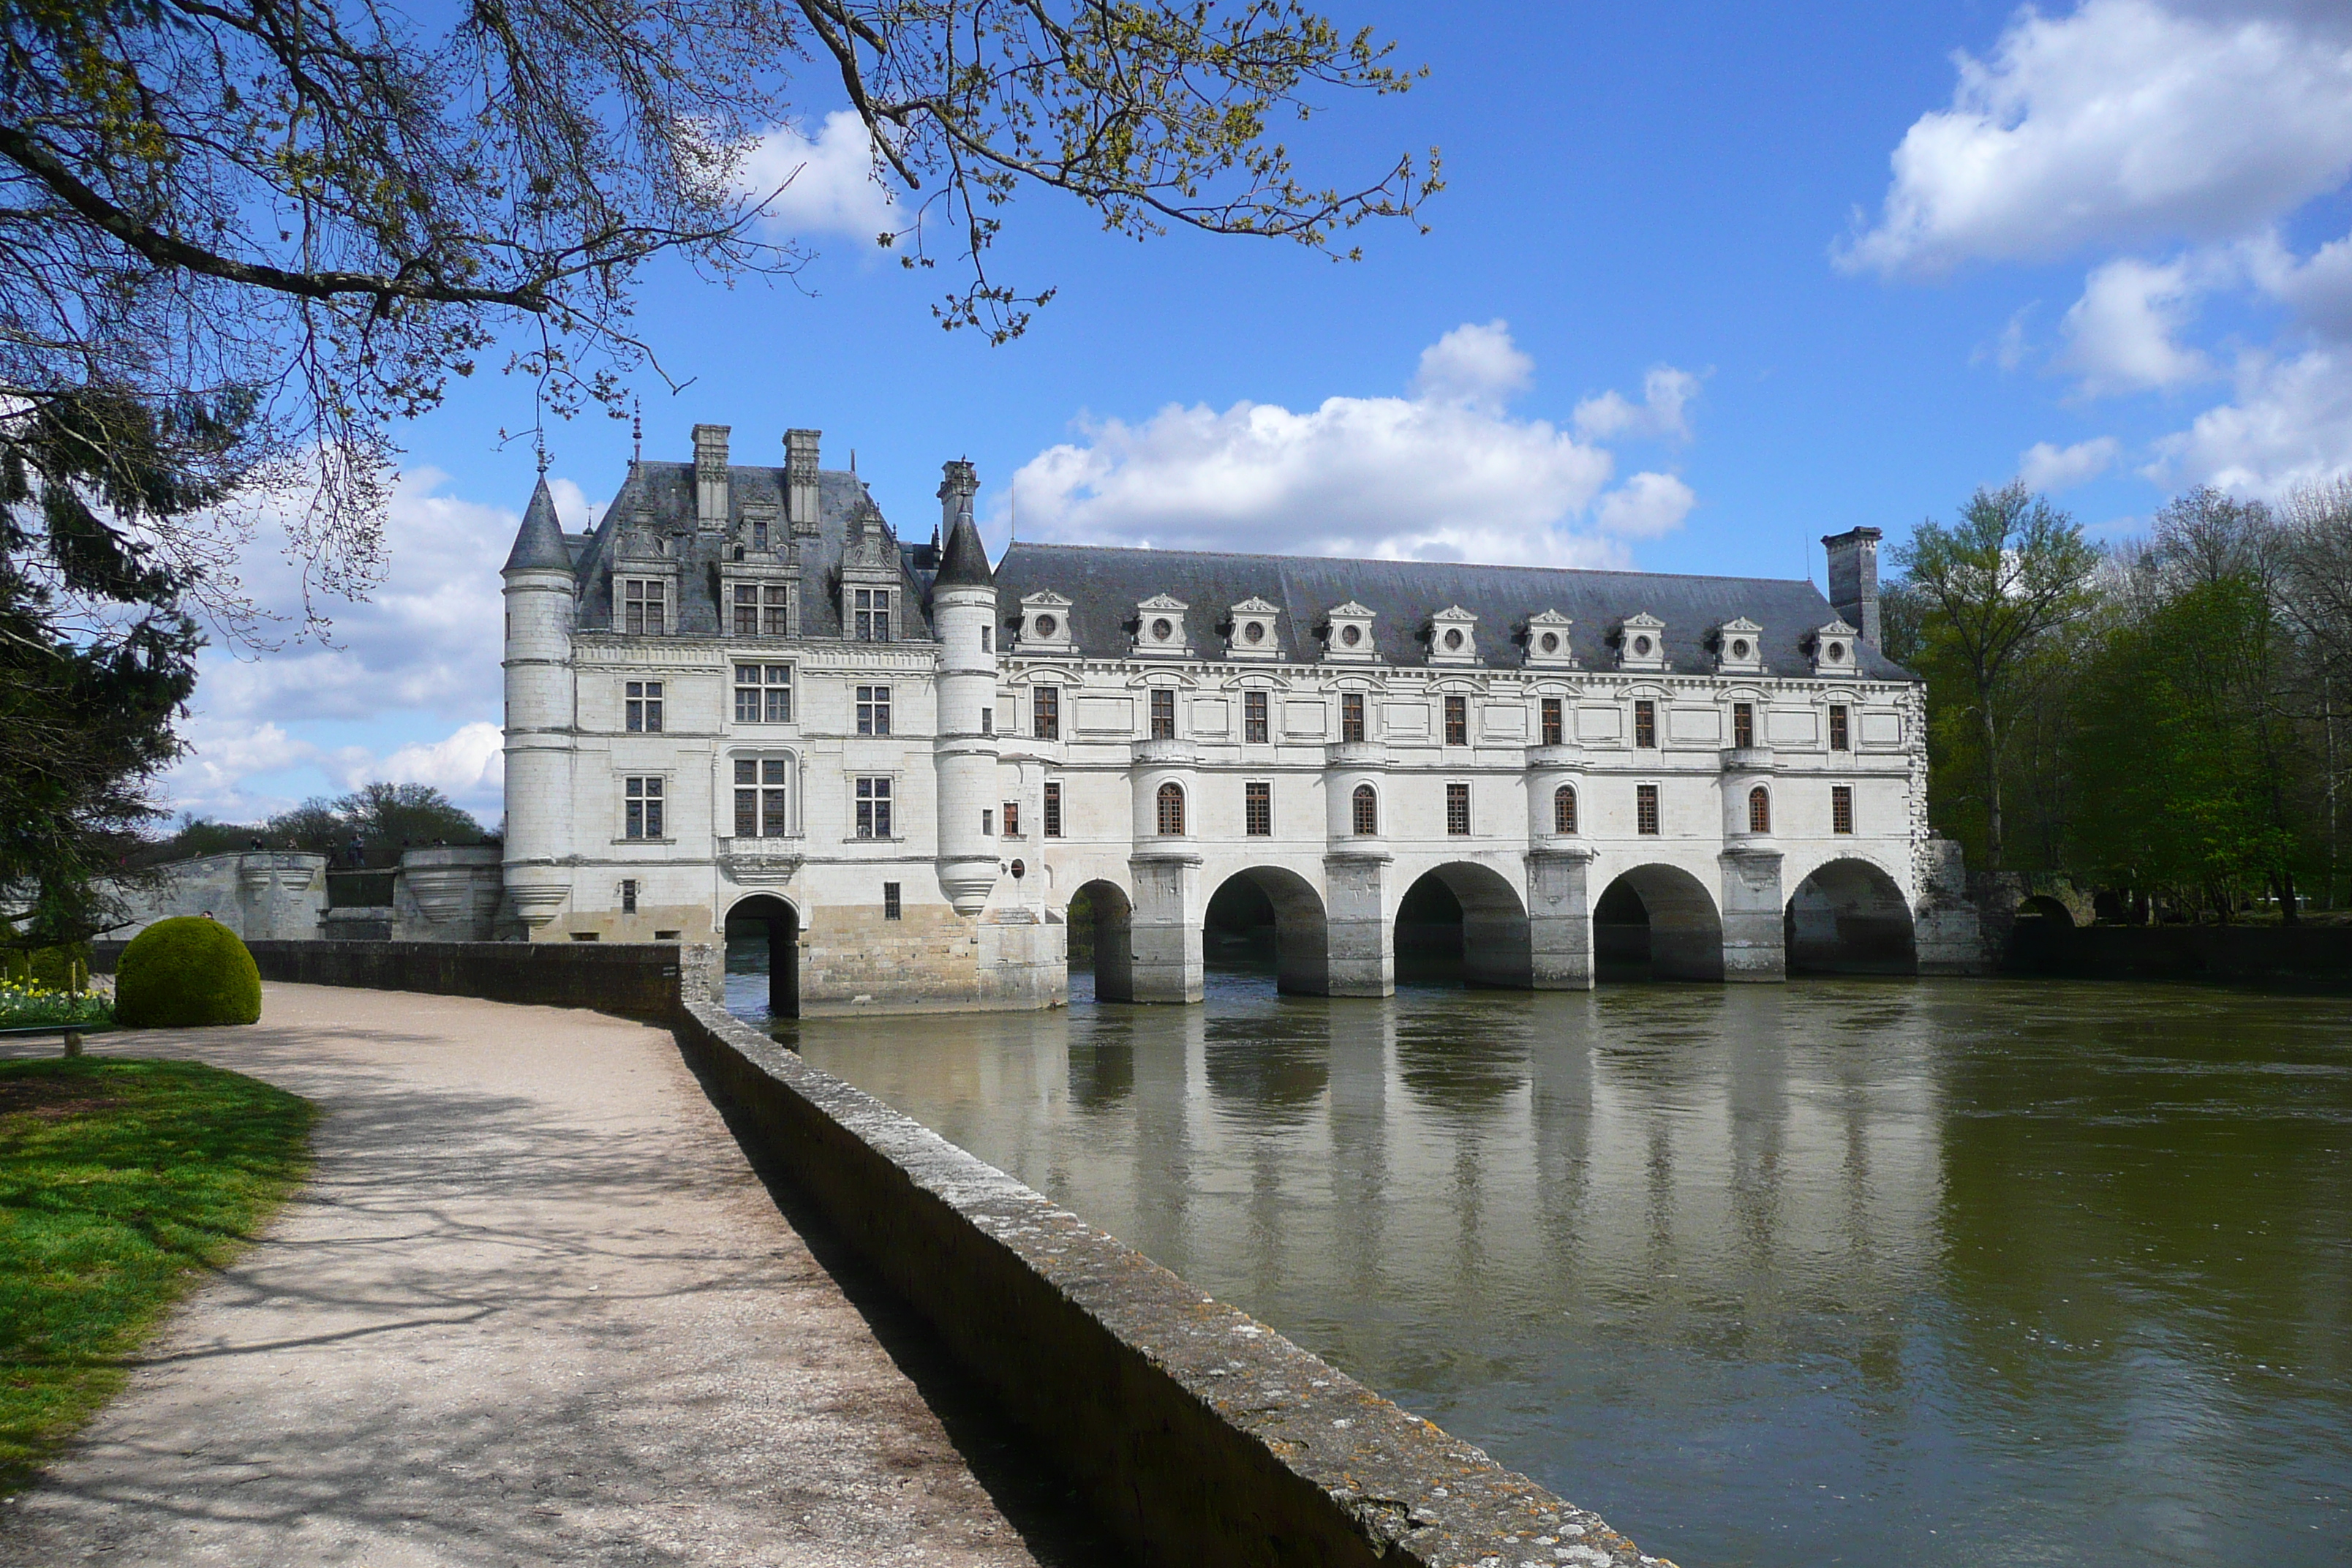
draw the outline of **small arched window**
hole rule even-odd
[[[1759,785],[1750,790],[1748,799],[1748,831],[1757,834],[1770,833],[1770,805],[1769,792],[1764,786]]]
[[[1157,830],[1160,837],[1181,837],[1185,831],[1185,805],[1183,791],[1179,784],[1171,782],[1161,784],[1157,795]]]
[[[1356,837],[1375,837],[1378,832],[1378,805],[1376,791],[1370,784],[1357,785],[1352,794],[1352,830]]]
[[[1572,835],[1577,833],[1577,795],[1572,785],[1562,784],[1556,790],[1553,799],[1553,825],[1555,833],[1560,835]]]

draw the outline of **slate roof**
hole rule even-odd
[[[530,568],[572,569],[574,563],[559,521],[550,490],[542,475],[540,479],[521,522],[512,548],[502,570]]]
[[[1163,593],[1186,603],[1186,631],[1195,650],[1219,651],[1231,608],[1255,595],[1282,607],[1277,631],[1286,658],[1297,663],[1321,659],[1317,629],[1328,611],[1354,600],[1375,612],[1374,645],[1382,658],[1400,667],[1430,665],[1425,633],[1433,615],[1457,605],[1477,615],[1476,644],[1483,665],[1514,668],[1526,663],[1520,636],[1529,617],[1549,608],[1571,617],[1570,647],[1584,669],[1614,669],[1616,649],[1605,639],[1622,618],[1645,611],[1665,622],[1664,648],[1671,671],[1706,674],[1716,667],[1706,639],[1716,627],[1743,616],[1759,624],[1766,669],[1788,676],[1811,672],[1806,637],[1838,618],[1829,602],[1809,581],[1151,550],[1015,542],[996,567],[999,608],[1008,625],[1017,625],[1022,597],[1046,589],[1068,597],[1073,642],[1087,656],[1118,658],[1131,651],[1138,604]],[[1874,679],[1916,679],[1873,646],[1859,643],[1861,672]]]

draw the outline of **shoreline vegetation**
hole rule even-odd
[[[78,1058],[0,1061],[0,1498],[20,1490],[121,1387],[131,1357],[178,1300],[241,1253],[308,1175],[315,1107],[301,1098],[242,1075],[191,1062]]]

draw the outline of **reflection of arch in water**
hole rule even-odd
[[[1088,927],[1087,938],[1081,939],[1090,953],[1097,1001],[1130,1001],[1134,1000],[1133,970],[1132,904],[1126,891],[1115,883],[1097,879],[1087,882],[1073,891],[1068,908],[1073,918]],[[1071,949],[1075,955],[1081,942],[1072,941]]]
[[[1452,862],[1431,868],[1410,886],[1397,906],[1395,939],[1400,966],[1432,979],[1450,977],[1457,963],[1460,981],[1466,985],[1526,989],[1533,985],[1531,934],[1526,908],[1516,887],[1491,868],[1472,862]]]
[[[1296,872],[1276,867],[1254,867],[1235,873],[1221,883],[1208,900],[1206,920],[1232,911],[1261,910],[1255,919],[1269,919],[1273,929],[1277,990],[1288,994],[1328,994],[1328,936],[1324,901],[1315,887]]]
[[[1791,972],[1910,974],[1917,972],[1912,913],[1898,886],[1884,869],[1861,859],[1844,858],[1828,862],[1807,876],[1790,899],[1785,913],[1784,940],[1787,965]]]
[[[1612,979],[1683,979],[1721,981],[1724,977],[1722,925],[1717,904],[1706,886],[1687,871],[1654,863],[1628,870],[1612,881],[1593,906],[1595,968],[1599,977]]]
[[[730,974],[763,973],[767,979],[767,1010],[772,1018],[799,1016],[798,971],[800,917],[791,902],[772,894],[758,894],[742,899],[729,909],[723,921],[728,970]]]

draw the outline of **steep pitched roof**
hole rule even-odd
[[[573,569],[573,560],[559,521],[550,490],[542,474],[529,503],[512,548],[502,570],[549,568],[569,571]]]
[[[1664,647],[1670,671],[1699,674],[1715,668],[1706,636],[1741,616],[1763,627],[1759,638],[1768,669],[1786,676],[1811,672],[1804,640],[1835,614],[1810,581],[1150,550],[1015,542],[996,567],[1001,603],[1009,605],[1044,588],[1069,596],[1073,640],[1084,653],[1119,658],[1132,643],[1126,630],[1139,603],[1164,593],[1183,601],[1192,646],[1210,646],[1225,608],[1256,595],[1282,607],[1277,633],[1287,658],[1303,662],[1321,657],[1316,630],[1331,610],[1359,604],[1375,613],[1374,645],[1382,658],[1401,666],[1429,664],[1423,633],[1433,615],[1456,605],[1478,616],[1483,664],[1517,668],[1526,658],[1515,634],[1530,617],[1549,608],[1571,618],[1570,648],[1581,668],[1605,671],[1617,664],[1608,636],[1623,618],[1646,612],[1665,622]],[[1866,643],[1858,664],[1865,677],[1897,679],[1915,678]]]
[[[933,587],[993,587],[996,578],[968,506],[960,510],[953,528],[945,542]]]

